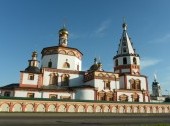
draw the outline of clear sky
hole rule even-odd
[[[123,17],[125,17],[128,25],[128,33],[132,40],[135,48],[141,59],[141,73],[148,76],[150,91],[154,73],[157,73],[157,79],[161,84],[163,93],[167,95],[166,89],[170,91],[170,47],[170,0],[0,0],[0,55],[1,59],[0,66],[0,84],[1,86],[6,84],[19,82],[20,75],[20,71],[25,69],[28,65],[28,61],[31,57],[31,53],[35,50],[39,53],[39,60],[41,60],[41,48],[58,45],[58,30],[65,24],[70,33],[69,40],[69,46],[72,47],[77,48],[84,54],[83,61],[83,70],[87,70],[93,63],[94,57],[100,57],[104,71],[113,71],[113,57],[116,53],[122,32],[122,27]]]

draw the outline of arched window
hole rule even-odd
[[[100,91],[99,93],[98,91],[98,100],[103,100],[101,101],[105,100],[106,96],[105,98],[106,94],[104,91]]]
[[[52,63],[50,58],[50,61],[48,63],[48,67],[51,68],[52,68]]]
[[[50,74],[50,80],[49,84],[52,85],[58,85],[58,75],[54,74],[56,73],[51,73],[53,74]]]
[[[136,81],[135,79],[136,89],[140,90],[141,86],[140,84],[140,80],[138,78]]]
[[[29,74],[28,76],[28,80],[34,80],[34,74]]]
[[[131,89],[138,90],[142,89],[141,88],[141,84],[139,83],[141,83],[139,79],[133,80],[135,79],[131,79],[129,80],[131,87]]]
[[[124,102],[127,101],[128,101],[128,96],[124,94],[123,94],[119,96],[119,100]]]
[[[133,57],[133,64],[135,64],[136,66],[137,62],[137,61],[135,57]]]
[[[135,94],[132,94],[132,101],[135,102],[139,102],[139,95],[137,93],[133,93]]]
[[[69,75],[65,74],[61,76],[61,86],[69,86]]]
[[[116,59],[115,62],[115,66],[118,66],[118,59]]]
[[[104,83],[105,87],[104,85],[105,89],[109,89],[110,91],[110,81],[105,81]]]
[[[135,89],[135,80],[133,79],[130,80],[131,88],[131,89]]]
[[[125,56],[123,59],[123,64],[127,64],[127,58]]]
[[[66,61],[63,65],[63,68],[70,68],[70,64],[67,62]]]
[[[9,97],[10,97],[10,92],[9,91],[5,91],[4,94],[4,96]]]

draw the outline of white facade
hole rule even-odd
[[[95,98],[95,93],[94,89],[78,89],[76,90],[75,99],[82,100],[95,100],[94,96]]]
[[[27,96],[29,93],[33,93],[35,98],[49,98],[51,94],[52,95],[57,95],[57,99],[62,99],[64,97],[71,97],[71,99],[74,99],[75,95],[74,97],[74,93],[64,92],[50,92],[36,91],[24,91],[16,90],[14,94],[15,94],[14,97],[29,97]]]
[[[23,79],[22,83],[25,84],[37,85],[38,83],[38,77],[39,75],[38,74],[34,74],[34,79],[32,80],[29,79],[30,74],[28,73],[24,73],[23,75]]]
[[[52,62],[52,66],[51,68],[59,69],[74,70],[81,71],[81,67],[82,63],[81,60],[74,56],[65,55],[61,54],[53,54],[51,55],[47,55],[43,56],[42,61],[42,67],[48,67],[48,63],[51,61]],[[63,66],[65,62],[68,62],[70,64],[70,68],[64,68]]]
[[[127,89],[130,89],[130,79],[139,80],[140,80],[140,84],[142,84],[140,86],[141,90],[147,90],[147,85],[146,78],[145,77],[131,76],[127,76]]]
[[[119,92],[118,91],[117,96],[118,101],[122,101],[120,99],[120,97],[122,94],[127,95],[128,99],[128,102],[133,102],[133,98],[132,97],[133,93],[127,92]],[[139,95],[139,102],[143,102],[143,97],[141,93],[137,94]]]
[[[54,75],[55,73],[58,78],[58,86],[61,86],[62,76],[63,75],[67,73],[52,72],[44,71],[43,80],[43,84],[44,86],[48,86],[50,83],[50,75],[54,73]],[[82,84],[83,82],[83,75],[79,74],[69,74],[69,86],[72,86],[70,87],[75,86],[79,86],[81,82]]]

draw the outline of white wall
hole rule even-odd
[[[34,98],[41,98],[41,92],[35,91],[28,91],[16,90],[15,93],[15,97],[27,97],[27,93],[34,93]]]
[[[83,75],[77,74],[69,74],[70,78],[69,79],[69,86],[76,86],[83,85],[84,81],[83,83]],[[43,81],[43,85],[47,86],[48,84],[49,86],[50,78],[50,74],[53,72],[44,71]],[[58,75],[58,85],[61,86],[61,76],[66,73],[57,73]]]
[[[56,67],[58,64],[57,59],[58,61],[58,54],[55,54],[51,55],[47,55],[43,56],[42,61],[42,67],[48,67],[48,63],[50,62],[50,58],[52,63],[52,68],[56,68]]]
[[[45,55],[42,59],[42,67],[48,67],[48,64],[51,58],[52,66],[52,68],[63,69],[72,70],[76,70],[77,72],[77,65],[79,65],[79,71],[81,71],[82,61],[75,56],[66,55],[60,54],[54,54],[50,55]],[[70,64],[70,68],[63,68],[63,65],[66,61],[66,59],[69,64]]]
[[[111,90],[116,89],[120,89],[119,81],[111,81],[111,85],[109,86],[111,86]]]
[[[119,83],[120,89],[124,89],[125,88],[124,84],[125,84],[124,80],[124,76],[120,76],[119,79]]]
[[[133,78],[134,80],[139,79],[141,82],[141,90],[144,90],[142,89],[146,90],[147,88],[146,83],[147,85],[146,80],[146,79],[147,78],[143,77],[138,76],[140,77],[136,76],[127,76],[127,89],[130,89],[130,84],[129,80]]]
[[[104,81],[100,79],[95,79],[90,81],[89,81],[84,84],[86,85],[90,85],[96,87],[94,88],[98,88],[98,91],[105,90],[104,87]],[[117,89],[121,88],[119,86],[119,81],[111,81],[110,84],[110,90]]]
[[[94,100],[94,95],[95,97],[94,93],[95,94],[93,89],[78,89],[76,90],[75,99],[84,100]]]
[[[27,97],[27,93],[34,93],[34,98],[49,98],[49,95],[52,94],[58,95],[58,99],[62,98],[60,97],[63,96],[68,96],[68,97],[72,96],[70,97],[74,99],[74,93],[69,92],[71,93],[67,92],[50,92],[36,91],[26,91],[16,90],[15,93],[15,97]]]
[[[95,79],[95,83],[94,86],[98,88],[99,91],[104,89],[104,81],[99,79]]]
[[[23,73],[23,79],[22,83],[25,84],[37,85],[38,81],[38,78],[39,74],[34,74],[34,80],[29,80],[28,77],[29,79],[29,74],[27,73]]]
[[[49,98],[49,95],[52,94],[57,95],[59,100],[60,99],[61,99],[62,96],[65,96],[70,97],[71,95],[71,99],[74,99],[74,97],[73,93],[69,92],[71,93],[65,92],[61,93],[63,92],[42,92],[43,99],[44,98]]]
[[[115,60],[118,59],[118,65],[124,65],[123,62],[123,58],[126,57],[127,59],[127,64],[133,64],[133,60],[134,56],[121,56],[123,57],[119,57],[114,60],[114,63],[115,63]],[[137,65],[140,65],[140,61],[139,57],[136,57]],[[115,65],[115,64],[114,64],[114,65]]]
[[[58,62],[57,60],[58,64],[57,68],[60,69],[76,70],[77,70],[77,65],[79,65],[79,71],[81,71],[81,63],[82,65],[81,60],[74,56],[65,55],[61,54],[58,54]],[[70,65],[70,68],[63,68],[63,65],[66,61],[67,60]]]
[[[119,98],[120,95],[124,94],[128,96],[128,101],[131,102],[132,102],[132,97],[133,93],[129,92],[117,92],[117,101],[120,101]],[[138,93],[139,97],[139,102],[143,102],[143,97],[142,93]]]

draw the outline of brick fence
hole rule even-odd
[[[117,103],[119,102],[93,101],[63,101],[59,100],[41,99],[21,99],[13,98],[15,99],[9,98],[0,98],[0,112],[89,112],[93,113],[97,112],[122,113],[170,113],[170,104],[166,103],[143,103],[135,102],[137,103],[131,102],[125,102],[123,103],[121,102]]]

